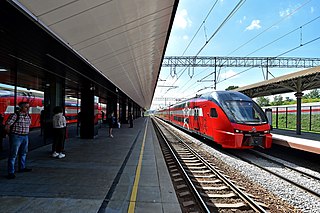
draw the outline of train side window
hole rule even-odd
[[[5,113],[5,114],[9,114],[14,113],[14,106],[7,106]]]
[[[217,112],[215,108],[211,108],[210,111],[210,116],[214,118],[218,117],[218,116]]]

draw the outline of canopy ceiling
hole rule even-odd
[[[101,73],[134,101],[142,107],[149,108],[151,104],[162,62],[173,20],[179,0],[56,0],[52,1],[46,0],[18,0],[12,1],[21,8],[29,13],[33,18],[52,32]]]

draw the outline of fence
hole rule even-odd
[[[297,111],[296,106],[277,106],[273,107],[267,107],[272,109],[272,124],[274,128],[281,129],[296,129],[296,117]],[[302,106],[301,109],[301,130],[303,131],[316,132],[320,132],[320,105],[313,105],[309,106]]]

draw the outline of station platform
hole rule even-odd
[[[87,139],[71,138],[66,141],[65,148],[66,158],[60,159],[50,157],[51,145],[47,145],[30,151],[27,157],[27,167],[32,168],[32,172],[24,173],[16,173],[16,178],[9,180],[5,178],[7,171],[7,159],[0,160],[0,212],[75,212],[79,213],[114,212],[180,212],[180,207],[156,136],[150,118],[146,117],[134,120],[134,127],[129,129],[127,124],[118,129],[113,129],[114,138],[108,137],[108,127],[100,128],[98,136],[94,139]]]
[[[273,143],[276,144],[292,148],[309,152],[317,154],[320,154],[320,134],[312,133],[301,132],[301,135],[297,135],[295,131],[289,130],[273,129],[271,132],[273,140]]]

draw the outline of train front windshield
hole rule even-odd
[[[237,100],[233,100],[231,101],[225,101],[224,104],[225,105],[224,110],[230,120],[231,121],[237,123],[258,124],[267,123],[267,119],[262,109],[254,102],[250,101]]]

